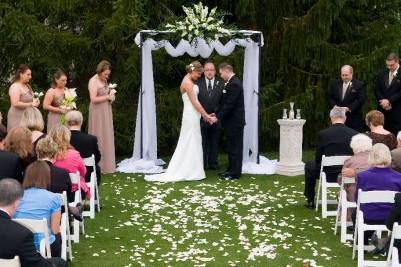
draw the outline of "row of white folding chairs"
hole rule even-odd
[[[337,211],[336,216],[334,228],[334,234],[337,234],[337,230],[339,226],[340,228],[340,237],[341,243],[345,243],[348,240],[352,240],[354,235],[347,233],[347,228],[348,224],[347,219],[347,215],[348,209],[355,208],[356,208],[356,202],[348,201],[345,186],[353,184],[355,184],[355,178],[353,177],[342,177],[342,182],[340,188],[340,193],[337,207]]]
[[[369,261],[364,259],[364,251],[373,251],[374,247],[370,245],[364,246],[364,235],[365,231],[376,231],[380,237],[382,232],[389,232],[386,225],[376,225],[366,224],[364,221],[364,217],[363,213],[361,209],[361,204],[382,203],[394,203],[394,197],[397,192],[391,191],[363,191],[359,188],[358,193],[357,207],[356,220],[356,224],[354,228],[353,259],[357,253],[358,258],[358,267],[369,266],[385,266],[389,265],[387,261]]]
[[[95,156],[93,155],[90,157],[82,159],[84,160],[85,167],[92,167],[93,170],[90,176],[90,182],[87,183],[87,185],[90,189],[91,195],[89,202],[89,211],[84,211],[82,216],[89,217],[92,219],[95,218],[95,205],[96,207],[97,212],[100,212],[100,199],[98,185],[97,181],[96,168]]]
[[[326,174],[323,170],[324,167],[333,166],[342,166],[344,163],[350,156],[327,156],[323,155],[322,158],[319,179],[318,192],[316,198],[316,211],[320,203],[322,206],[322,217],[326,218],[329,216],[336,216],[335,227],[334,225],[335,234],[337,231],[338,225],[340,221],[341,233],[341,242],[345,242],[348,240],[352,240],[352,234],[347,234],[347,210],[350,208],[354,208],[358,206],[357,203],[353,202],[347,201],[345,187],[346,184],[351,184],[355,183],[355,179],[346,177],[343,177],[341,186],[336,183],[329,183],[326,179]],[[364,261],[363,254],[363,249],[362,252],[362,256],[358,257],[358,266],[390,266],[390,255],[393,255],[392,259],[398,256],[390,252],[388,260],[380,262]],[[340,188],[340,196],[338,201],[328,199],[328,190],[331,188]],[[383,200],[383,199],[379,197],[376,202],[386,201],[383,203],[394,203],[394,192],[390,194],[385,194],[387,198]],[[328,211],[328,204],[337,204],[337,211]],[[359,228],[360,231],[376,227],[367,226],[363,227],[363,222]],[[379,232],[388,230],[385,226],[377,226]],[[353,254],[355,254],[356,249],[356,240],[354,240]],[[370,249],[373,247],[365,247],[362,242],[361,246],[364,250],[366,248]],[[362,192],[362,195],[367,194],[369,196],[372,192]],[[357,215],[357,220],[361,215],[361,210]],[[356,225],[354,237],[356,238],[357,227]],[[361,255],[360,249],[358,249],[358,256]],[[384,193],[379,191],[378,196]],[[375,202],[374,198],[369,200]],[[368,198],[362,200],[366,202]],[[363,221],[363,213],[362,215],[362,223]],[[371,194],[374,196],[375,192]],[[321,199],[319,198],[321,193]],[[363,241],[363,235],[361,237]]]
[[[328,204],[338,204],[337,199],[328,199],[328,191],[330,188],[338,190],[341,186],[336,182],[328,182],[326,178],[326,174],[323,169],[324,167],[337,166],[342,166],[346,160],[350,158],[350,156],[327,156],[323,155],[322,157],[319,177],[318,190],[316,197],[316,210],[317,212],[320,204],[322,209],[322,214],[321,212],[323,218],[327,218],[329,216],[336,216],[337,212],[328,210]]]

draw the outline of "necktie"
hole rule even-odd
[[[208,80],[208,85],[207,89],[209,97],[211,95],[212,89],[211,80]]]
[[[349,85],[349,83],[345,83],[344,81],[343,85],[342,96],[342,100],[344,100],[345,95]]]
[[[389,82],[389,86],[390,85],[394,77],[394,72],[390,72]]]

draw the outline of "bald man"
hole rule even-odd
[[[363,131],[363,121],[361,109],[365,100],[366,96],[366,92],[364,82],[360,81],[353,78],[353,70],[352,66],[348,65],[344,65],[341,69],[340,74],[340,79],[335,80],[330,84],[328,96],[329,108],[331,109],[335,106],[342,107],[346,113],[347,119],[345,125],[359,132]]]

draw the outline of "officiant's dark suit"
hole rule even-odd
[[[383,109],[379,104],[377,109],[384,114],[385,118],[385,123],[384,127],[396,136],[401,129],[401,68],[399,68],[397,73],[390,83],[389,80],[390,79],[389,70],[387,69],[379,73],[376,80],[375,93],[376,98],[378,102],[383,99],[387,99],[391,105],[391,109],[387,110]]]
[[[229,164],[225,178],[232,179],[240,178],[242,172],[243,146],[243,138],[245,122],[244,95],[242,81],[234,75],[227,81],[223,91],[220,111],[216,115],[217,118],[221,123],[224,129],[227,145],[228,158]]]
[[[346,113],[347,119],[345,125],[359,132],[361,132],[364,124],[361,110],[364,102],[366,98],[366,91],[365,86],[363,82],[356,79],[352,79],[350,83],[346,84],[340,79],[334,81],[330,84],[328,101],[329,103],[329,108],[331,109],[335,106],[346,107],[350,110]]]
[[[207,77],[203,76],[196,81],[199,88],[198,100],[201,104],[208,114],[216,114],[219,112],[221,99],[224,86],[224,81],[219,78],[215,76],[210,81]],[[203,151],[204,167],[212,169],[218,169],[218,155],[219,141],[221,130],[221,124],[219,123],[211,125],[203,120],[201,120],[201,124],[202,142]]]

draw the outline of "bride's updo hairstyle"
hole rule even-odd
[[[187,73],[190,73],[194,71],[201,72],[203,72],[203,68],[202,64],[198,61],[194,61],[192,62],[188,65],[186,67],[186,69],[185,67]]]

